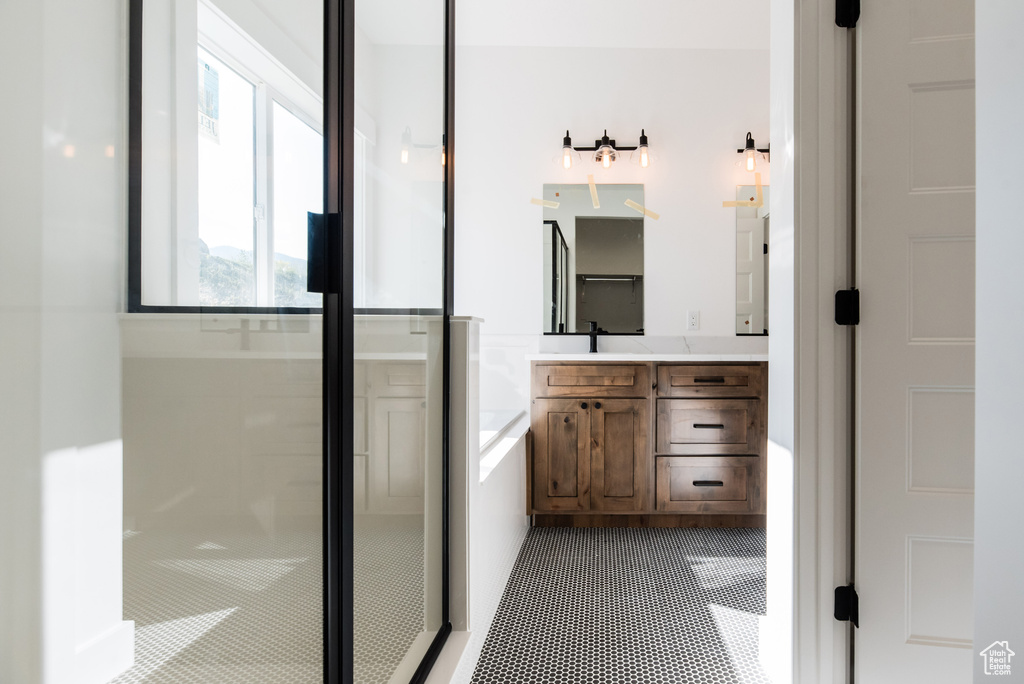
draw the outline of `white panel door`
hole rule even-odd
[[[765,218],[737,218],[737,273],[736,280],[737,294],[736,301],[737,333],[761,334],[765,328],[765,304],[764,300],[765,266]]]
[[[856,674],[862,684],[897,682],[961,683],[970,681],[972,661],[973,462],[974,400],[974,9],[972,0],[902,0],[867,3],[859,25],[859,175],[858,273],[863,312],[858,332],[858,379],[856,584],[860,598],[860,628],[856,633]]]
[[[368,458],[371,493],[369,507],[372,512],[411,513],[422,514],[424,509],[424,468],[426,448],[426,411],[424,398],[378,398],[374,406],[374,434]]]

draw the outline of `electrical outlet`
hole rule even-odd
[[[700,330],[700,313],[699,309],[694,311],[687,311],[687,330]]]

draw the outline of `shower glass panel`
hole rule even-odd
[[[258,2],[132,0],[133,27],[141,12],[141,31],[132,31],[133,48],[141,44],[141,96],[141,164],[131,172],[141,184],[141,220],[132,219],[132,265],[141,282],[131,285],[132,312],[122,318],[122,360],[124,463],[123,556],[124,618],[135,622],[135,664],[114,683],[321,684],[324,680],[322,473],[322,325],[319,294],[307,292],[305,239],[309,213],[323,214],[322,2],[317,1],[265,0]]]
[[[446,627],[443,600],[443,478],[444,324],[443,317],[444,155],[444,1],[398,0],[386,3],[356,0],[353,243],[355,317],[354,326],[354,680],[360,683],[409,681],[434,639]]]

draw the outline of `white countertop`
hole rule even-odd
[[[552,353],[528,355],[526,360],[533,361],[578,361],[605,362],[650,362],[654,361],[669,362],[759,362],[768,360],[768,354],[714,353],[619,353],[613,352],[605,353]]]

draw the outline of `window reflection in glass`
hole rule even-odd
[[[254,128],[255,124],[254,106],[255,86],[205,50],[199,47],[200,95],[200,120],[198,144],[198,232],[200,243],[199,303],[203,305],[226,306],[255,306],[254,252],[255,158]]]

